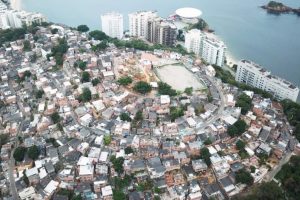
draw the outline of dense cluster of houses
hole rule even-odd
[[[214,77],[215,72],[212,66],[196,65],[192,57],[158,50],[154,52],[145,52],[132,49],[119,49],[112,45],[101,53],[92,51],[92,46],[101,42],[90,38],[88,34],[79,32],[63,26],[51,25],[47,27],[42,27],[34,34],[27,34],[24,39],[30,41],[31,51],[23,51],[24,40],[15,41],[0,49],[0,71],[1,77],[0,90],[1,134],[9,135],[9,140],[1,147],[1,171],[0,182],[3,199],[13,199],[10,195],[10,184],[9,173],[12,173],[20,199],[43,199],[66,200],[70,198],[61,191],[70,191],[84,199],[102,199],[107,200],[115,198],[117,188],[113,180],[117,177],[121,179],[130,174],[130,181],[123,190],[130,200],[148,199],[187,199],[192,200],[211,199],[225,199],[238,193],[245,188],[244,184],[238,183],[235,178],[236,172],[242,169],[250,170],[250,165],[256,168],[251,173],[255,183],[263,180],[278,164],[283,157],[300,147],[292,136],[291,129],[286,120],[280,104],[256,95],[249,91],[244,91],[252,100],[252,109],[245,115],[241,115],[241,108],[235,107],[236,97],[242,93],[238,88],[223,83]],[[190,64],[195,75],[202,78],[207,85],[212,100],[208,100],[208,94],[201,91],[195,91],[191,94],[184,94],[174,97],[167,95],[152,95],[144,96],[136,94],[128,88],[120,86],[116,80],[119,76],[131,74],[136,65],[150,71],[154,62],[158,63],[163,60],[179,60]],[[10,165],[10,153],[17,145],[28,149],[35,145],[39,150],[39,157],[34,161],[26,155],[23,161]],[[51,49],[64,37],[69,47],[64,56],[64,65],[57,69],[55,56],[51,56]],[[228,136],[227,129],[241,118],[247,123],[247,130],[238,138]],[[170,107],[184,108],[184,115],[179,117],[174,122],[170,117]],[[248,156],[241,158],[235,144],[237,140],[242,140],[246,143],[245,150]],[[91,100],[84,102],[78,98],[86,88],[91,92]],[[208,147],[211,165],[200,156],[202,147]],[[266,154],[272,161],[263,164],[259,162],[261,153]],[[122,171],[117,170],[112,158],[122,160]],[[83,71],[90,73],[90,81],[82,82],[81,75]],[[86,62],[86,70],[74,67],[78,61]],[[147,181],[153,186],[144,190],[138,188]],[[119,116],[124,112],[132,119],[124,121]],[[57,112],[60,118],[58,123],[54,123],[53,116]],[[151,85],[155,91],[158,83],[152,80]],[[198,106],[203,106],[202,112],[197,112]],[[99,83],[93,84],[93,79],[100,79]],[[219,94],[217,87],[222,89],[223,96]],[[40,98],[36,95],[41,90],[43,94]],[[216,119],[207,124],[215,115]],[[220,106],[225,108],[219,113]],[[141,116],[136,120],[137,112]]]

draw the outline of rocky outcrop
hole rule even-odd
[[[282,3],[274,1],[270,1],[267,5],[264,5],[260,7],[262,8],[266,10],[267,10],[267,12],[274,14],[279,14],[292,13],[296,14],[300,16],[300,8],[297,9],[293,8],[290,7],[285,5]]]

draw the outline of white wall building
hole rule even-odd
[[[43,22],[47,22],[46,17],[39,13],[35,13],[23,11],[8,9],[6,5],[1,2],[0,3],[0,29],[16,28],[20,28],[24,25],[30,26],[34,24],[35,23],[39,24]]]
[[[151,19],[157,17],[157,12],[155,11],[140,11],[132,13],[131,13],[128,15],[129,19],[129,32],[130,36],[134,37],[145,38],[146,38],[147,34],[147,26],[149,19]]]
[[[219,66],[223,66],[225,59],[226,47],[224,43],[214,38],[209,37],[204,33],[197,29],[192,29],[185,34],[185,48],[186,48],[188,52],[192,52],[202,57],[204,61],[205,61],[210,64],[214,64]]]
[[[266,70],[257,64],[250,61],[245,60],[241,60],[238,64],[236,75],[235,77],[236,81],[241,82],[246,84],[266,91],[274,95],[274,97],[280,100],[287,99],[289,99],[293,101],[296,101],[299,93],[299,88],[287,81],[278,77],[271,75],[271,72]]]
[[[225,59],[226,48],[225,44],[221,41],[211,38],[206,37],[203,41],[203,45],[201,57],[207,62],[210,64],[214,64],[219,66],[223,66]]]
[[[101,16],[102,27],[102,31],[107,35],[113,38],[117,38],[121,39],[123,36],[123,15],[118,13],[112,12],[113,13],[108,13]]]
[[[203,44],[203,36],[204,36],[201,31],[202,30],[195,29],[193,29],[189,31],[185,34],[185,46],[186,50],[190,53],[192,52],[196,54],[196,55],[200,55],[201,53],[202,48]]]

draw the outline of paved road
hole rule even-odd
[[[20,134],[22,130],[23,124],[24,121],[22,121],[18,129],[16,140],[14,146],[14,147],[11,152],[9,164],[8,175],[9,175],[10,189],[11,194],[14,200],[18,200],[20,199],[18,194],[15,182],[14,172],[15,166],[15,160],[13,156],[14,151],[18,146],[18,139],[17,139]]]
[[[283,165],[287,163],[290,159],[292,155],[292,152],[287,152],[289,153],[286,153],[284,157],[280,160],[279,164],[269,172],[268,173],[264,178],[263,180],[267,182],[271,181],[281,169]]]
[[[224,95],[223,90],[219,85],[215,84],[215,82],[211,77],[207,76],[206,77],[211,83],[211,84],[215,86],[219,94],[221,102],[219,107],[216,113],[210,118],[200,125],[197,129],[197,131],[201,130],[207,127],[208,125],[213,123],[221,117],[225,107],[225,99]]]

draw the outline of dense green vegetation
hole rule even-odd
[[[61,66],[63,65],[63,57],[64,55],[67,51],[69,47],[68,48],[67,41],[64,39],[59,39],[58,44],[53,47],[52,46],[51,53],[52,54],[47,55],[48,58],[53,56],[56,62],[56,65]]]
[[[85,70],[87,66],[87,62],[85,62],[80,60],[74,63],[74,65],[75,68],[78,67],[83,71]]]
[[[243,133],[245,132],[247,125],[243,120],[240,119],[237,121],[232,125],[228,127],[227,132],[229,135],[230,136],[232,137],[239,136]]]
[[[288,164],[283,165],[281,169],[275,178],[279,180],[282,184],[282,187],[286,193],[288,199],[294,200],[299,199],[300,193],[300,166],[300,156],[292,156]]]
[[[123,121],[131,122],[132,120],[128,114],[124,112],[120,114],[120,119]]]
[[[89,72],[83,72],[81,76],[81,81],[82,83],[89,82],[90,82],[90,76]]]
[[[282,3],[274,1],[270,1],[267,5],[269,7],[274,8],[278,7],[282,7],[285,5]]]
[[[116,158],[115,156],[111,156],[110,161],[110,163],[111,161],[113,165],[116,172],[121,173],[123,173],[124,169],[123,168],[124,158],[122,157]]]
[[[39,99],[43,97],[44,93],[44,91],[42,90],[37,90],[35,93],[36,98]]]
[[[78,100],[84,102],[88,102],[92,99],[92,95],[90,90],[87,88],[83,88],[82,94],[78,97]]]
[[[236,148],[239,150],[244,150],[245,146],[245,144],[242,140],[238,140],[236,143]]]
[[[201,18],[199,18],[197,23],[196,24],[192,24],[189,28],[190,29],[198,29],[202,31],[204,30],[208,30],[209,28],[208,24]]]
[[[40,151],[38,147],[36,145],[32,145],[34,146],[29,147],[27,153],[29,158],[33,159],[31,160],[36,160],[39,156],[40,155]]]
[[[158,93],[161,95],[163,95],[176,96],[177,94],[176,90],[172,89],[172,87],[166,83],[164,82],[159,82],[158,85]]]
[[[131,77],[127,76],[122,76],[124,77],[121,77],[117,80],[118,84],[125,86],[126,86],[132,83],[133,81]]]
[[[56,112],[52,114],[51,117],[52,120],[54,124],[55,124],[59,123],[61,118],[59,114],[57,113],[59,112]]]
[[[184,115],[184,108],[180,106],[181,107],[170,107],[170,117],[172,122],[173,122],[178,118]]]
[[[1,147],[1,146],[7,143],[9,139],[9,134],[5,134],[3,133],[1,134],[0,135],[0,149]]]
[[[264,182],[257,186],[247,194],[241,193],[237,196],[232,199],[234,200],[282,200],[286,199],[282,190],[278,185],[278,184],[273,181],[269,182]]]
[[[31,46],[30,41],[26,40],[23,42],[23,50],[27,52],[30,51],[31,51]]]
[[[110,135],[105,135],[104,138],[104,143],[105,145],[109,145],[111,143],[112,139]]]
[[[291,125],[295,126],[294,134],[298,141],[300,141],[300,104],[297,103],[290,100],[283,100],[281,103],[283,107],[283,110],[285,114],[286,115],[288,120]]]
[[[202,149],[201,147],[200,154],[200,158],[204,160],[208,167],[209,166],[211,165],[210,155],[211,157],[211,155],[207,147],[203,147]]]
[[[125,153],[125,154],[129,154],[134,153],[133,149],[131,147],[127,147],[124,149]]]
[[[250,97],[244,93],[243,93],[237,97],[236,103],[236,107],[241,107],[241,113],[245,115],[246,113],[247,115],[247,112],[251,109],[252,101]]]
[[[95,86],[99,84],[100,83],[100,79],[99,78],[96,78],[92,79],[92,85]]]
[[[250,173],[244,169],[242,169],[236,172],[236,177],[235,175],[236,181],[237,183],[241,183],[249,185],[252,185],[254,180]]]
[[[150,86],[147,82],[141,81],[140,81],[136,83],[133,88],[136,92],[143,94],[145,94],[151,91],[152,90],[151,85]]]
[[[86,25],[79,25],[77,28],[78,31],[83,32],[88,32],[89,31],[89,27]]]
[[[27,148],[20,146],[21,147],[17,147],[14,152],[13,155],[14,159],[19,162],[23,161],[27,151]]]
[[[184,92],[188,95],[192,95],[193,91],[193,87],[188,87],[186,88],[185,88]]]
[[[24,37],[26,33],[27,32],[25,28],[19,28],[15,29],[10,29],[0,30],[0,45],[1,47],[4,43],[9,42],[16,41],[14,40],[24,39]]]

